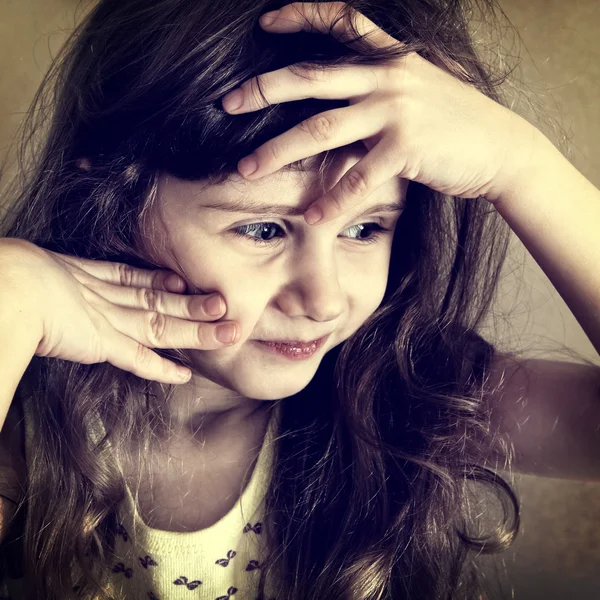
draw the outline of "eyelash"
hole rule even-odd
[[[266,240],[262,240],[254,236],[248,234],[249,231],[258,231],[266,226],[273,226],[277,228],[281,231],[284,231],[279,224],[272,222],[261,222],[244,225],[231,230],[235,235],[243,238],[252,240],[255,244],[263,246],[267,245],[271,245],[277,242],[283,236],[279,236]],[[369,227],[373,235],[367,239],[349,238],[364,244],[373,243],[377,242],[381,235],[390,230],[374,222],[356,224],[348,228],[363,227],[362,231]]]

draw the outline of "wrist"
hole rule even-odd
[[[13,297],[9,295],[12,287],[3,285],[0,294],[0,429],[1,429],[18,386],[31,360],[35,354],[41,338],[32,322],[25,307],[15,307]]]
[[[510,175],[506,179],[495,199],[489,201],[496,207],[519,201],[532,197],[539,198],[543,196],[543,191],[551,191],[560,179],[564,179],[568,171],[577,171],[547,137],[538,129],[523,119],[522,120],[526,125],[526,130],[522,137],[521,152],[515,152],[515,164]],[[551,183],[554,177],[556,183]]]
[[[35,287],[27,274],[26,261],[24,261],[20,245],[23,241],[6,238],[0,238],[0,279],[2,283],[0,290],[0,346],[6,347],[7,335],[11,336],[13,340],[24,346],[36,349],[43,336],[43,329],[42,320],[35,304],[40,301]]]

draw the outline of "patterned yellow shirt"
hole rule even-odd
[[[273,465],[275,436],[279,423],[279,410],[276,406],[272,413],[263,444],[250,479],[237,503],[225,516],[208,528],[188,533],[166,531],[150,527],[142,520],[129,486],[124,500],[118,507],[119,522],[115,552],[110,577],[117,599],[146,600],[256,600],[261,564],[261,541],[264,498]],[[0,588],[0,599],[22,600],[21,580],[7,578]],[[24,409],[27,457],[32,443],[32,431],[24,401]]]

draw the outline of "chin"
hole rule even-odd
[[[241,361],[225,372],[224,376],[227,381],[226,386],[236,390],[242,396],[259,400],[277,400],[295,395],[306,387],[314,377],[318,369],[320,360],[316,357],[308,362],[288,365],[284,363],[266,366],[252,361]]]
[[[251,364],[250,361],[243,361],[227,363],[210,361],[200,360],[192,361],[195,363],[194,374],[211,381],[217,386],[228,389],[244,397],[259,400],[274,401],[291,396],[299,392],[309,384],[316,372],[318,364],[306,372],[289,370],[282,371],[278,369],[260,369],[260,366]]]
[[[257,400],[274,401],[291,396],[299,392],[307,386],[310,380],[302,381],[284,383],[280,382],[276,383],[267,381],[260,382],[246,382],[232,381],[229,387],[244,397]]]

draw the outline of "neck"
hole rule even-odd
[[[191,438],[197,439],[201,437],[205,441],[218,435],[225,431],[230,432],[239,430],[263,418],[272,402],[246,398],[207,379],[194,376],[187,384],[176,387],[172,397],[168,402],[168,418],[170,434],[180,439]],[[159,384],[155,384],[152,392],[160,398],[165,399]]]

